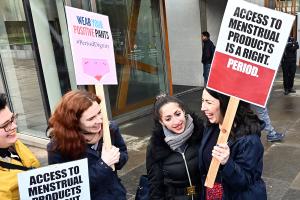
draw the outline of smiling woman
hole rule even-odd
[[[17,132],[16,115],[12,113],[8,107],[5,94],[0,93],[0,194],[1,200],[19,199],[18,183],[17,174],[25,170],[35,168],[40,166],[39,162],[31,152],[22,142],[17,139]]]
[[[83,136],[87,144],[94,144],[98,142],[102,137],[102,114],[100,110],[100,105],[96,102],[94,101],[90,107],[85,111],[83,113],[79,121],[79,126],[82,131]]]
[[[167,200],[171,199],[190,200],[188,199],[196,200],[200,199],[200,189],[199,189],[201,177],[199,175],[198,164],[198,150],[202,136],[203,130],[203,124],[201,119],[196,115],[189,112],[182,101],[175,97],[164,95],[160,95],[155,102],[153,116],[155,124],[154,130],[147,150],[146,165],[149,181],[150,190],[149,194],[151,199],[163,199]]]
[[[71,91],[64,95],[62,99],[57,106],[53,114],[49,120],[49,125],[52,131],[50,132],[51,140],[47,147],[49,164],[61,163],[84,158],[88,158],[91,199],[102,199],[106,200],[115,199],[126,200],[126,191],[119,179],[116,171],[113,171],[110,166],[115,165],[116,170],[120,170],[124,166],[128,159],[127,148],[116,124],[112,122],[110,124],[110,130],[112,141],[112,148],[110,149],[105,148],[103,144],[102,131],[103,124],[100,106],[100,99],[95,94],[85,91],[81,91]]]
[[[260,135],[264,125],[252,111],[248,103],[240,101],[227,144],[216,144],[220,131],[220,127],[222,127],[223,121],[229,100],[229,96],[224,95],[215,91],[205,88],[202,95],[202,105],[201,109],[206,117],[206,123],[200,148],[199,149],[199,167],[202,183],[201,185],[202,199],[210,200],[233,199],[254,200],[252,199],[263,200],[267,199],[265,182],[262,180],[263,160],[263,155],[264,151],[263,146],[260,140]],[[222,166],[219,170],[213,188],[204,187],[204,182],[208,172],[212,157],[218,160]]]

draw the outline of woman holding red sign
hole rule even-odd
[[[216,145],[227,107],[229,101],[229,97],[214,91],[205,88],[202,95],[202,105],[201,109],[206,117],[206,123],[202,141],[199,151],[199,165],[202,176],[202,183],[203,199],[210,200],[212,199],[217,200],[226,199],[241,200],[239,199],[248,200],[263,200],[267,199],[265,182],[261,178],[263,167],[263,157],[264,149],[260,139],[261,131],[264,125],[252,111],[250,108],[248,103],[240,102],[232,127],[227,144],[218,144]],[[221,164],[221,165],[217,174],[216,180],[213,188],[204,188],[204,182],[206,178],[212,157],[216,158]]]

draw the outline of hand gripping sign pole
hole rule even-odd
[[[104,148],[109,149],[112,147],[110,133],[109,126],[109,122],[107,114],[106,103],[104,92],[104,89],[103,85],[95,85],[96,94],[100,97],[101,101],[100,105],[101,109],[102,117],[103,115],[103,136]],[[110,166],[112,167],[113,171],[115,170],[114,165]]]
[[[227,142],[231,129],[235,116],[239,103],[239,99],[235,97],[231,96],[229,102],[226,112],[221,129],[219,135],[218,139],[217,144],[223,144],[227,143]],[[212,188],[214,184],[219,167],[220,163],[216,158],[212,157],[212,160],[209,169],[206,179],[205,184],[206,187]]]
[[[239,102],[239,99],[265,108],[276,73],[293,23],[295,16],[284,13],[256,5],[243,0],[228,0],[221,26],[219,32],[218,42],[215,51],[213,61],[211,66],[207,88],[211,89],[231,97],[220,132],[217,144],[226,144],[228,139]],[[213,186],[220,163],[213,157],[205,184],[208,188]],[[265,35],[267,37],[260,36],[260,32],[269,33],[269,36]],[[256,20],[253,13],[257,16],[262,16],[262,20]],[[267,45],[265,49],[262,49],[259,43],[263,43]],[[246,28],[240,29],[239,24],[243,24]],[[236,38],[245,38],[242,43],[242,40],[236,40]],[[250,27],[257,27],[258,32]],[[252,17],[247,17],[249,13]],[[263,59],[256,59],[259,57]]]

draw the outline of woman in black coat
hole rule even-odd
[[[177,200],[200,199],[200,192],[199,187],[200,183],[200,179],[198,167],[198,150],[202,136],[203,130],[203,124],[199,117],[193,114],[189,114],[185,108],[184,104],[177,98],[170,96],[160,95],[154,105],[154,119],[155,125],[151,139],[147,149],[146,165],[150,187],[150,199],[153,200],[159,199],[164,200]]]
[[[117,174],[117,170],[119,170],[124,166],[128,159],[127,149],[118,127],[115,123],[110,123],[110,131],[112,143],[112,148],[109,149],[104,147],[102,133],[103,135],[103,128],[102,114],[100,108],[100,99],[94,94],[84,91],[70,91],[64,95],[53,114],[49,120],[51,140],[47,147],[49,164],[62,163],[79,159],[87,158],[88,164],[90,187],[91,200],[126,200],[126,191]],[[116,166],[114,172],[111,167],[112,165]]]
[[[263,167],[263,157],[264,149],[260,140],[260,136],[263,124],[251,110],[249,104],[241,101],[238,108],[229,137],[228,144],[216,144],[223,121],[229,100],[229,97],[208,89],[204,89],[202,97],[202,105],[201,109],[206,116],[207,122],[199,151],[199,166],[202,177],[202,199],[211,200],[221,200],[263,200],[267,199],[265,182],[261,178]],[[212,189],[204,187],[204,182],[211,162],[212,156],[219,160],[221,164],[217,176],[214,187]]]

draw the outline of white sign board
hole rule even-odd
[[[117,79],[115,61],[112,36],[108,16],[103,15],[67,6],[65,8],[68,28],[71,48],[75,71],[77,85],[92,85],[113,84],[117,84]]]
[[[225,94],[236,97],[245,101],[261,106],[265,106],[271,90],[274,79],[282,57],[295,16],[281,12],[256,5],[242,0],[228,0],[221,26],[215,53],[210,72],[207,87]]]
[[[88,164],[87,159],[79,160],[60,164],[50,165],[49,166],[31,170],[24,172],[18,174],[18,182],[20,195],[20,199],[25,200],[88,200],[90,199],[89,179],[88,172]]]

